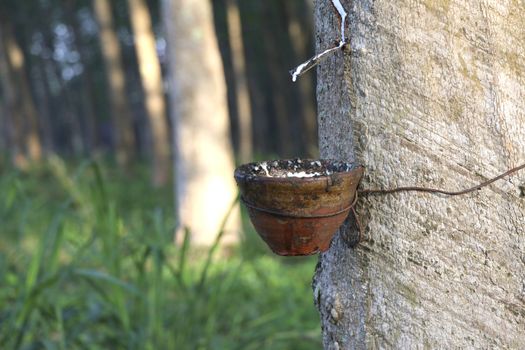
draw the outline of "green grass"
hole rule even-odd
[[[171,188],[155,190],[148,185],[148,175],[145,167],[135,166],[125,174],[92,161],[68,166],[55,157],[48,164],[23,172],[0,168],[0,349],[317,349],[321,347],[319,320],[313,304],[310,283],[316,261],[315,257],[302,259],[278,258],[269,253],[244,218],[247,229],[242,244],[228,257],[220,258],[212,253],[211,264],[206,272],[208,252],[199,252],[185,244],[178,248],[173,243],[174,225]]]

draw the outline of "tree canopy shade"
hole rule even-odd
[[[423,184],[444,188],[459,189],[475,184],[525,161],[525,57],[523,48],[525,35],[525,9],[520,2],[481,1],[346,1],[340,1],[349,14],[349,46],[320,65],[318,72],[318,114],[321,157],[358,161],[367,168],[363,187],[386,187]],[[361,200],[358,207],[365,220],[367,241],[353,249],[346,246],[344,238],[350,226],[341,230],[327,253],[321,255],[314,281],[314,296],[321,315],[325,349],[404,348],[519,348],[525,344],[525,204],[518,188],[525,183],[524,174],[519,174],[475,194],[450,198],[424,194],[404,193],[387,196],[372,196]],[[339,41],[339,16],[329,1],[317,1],[315,8],[319,52]]]

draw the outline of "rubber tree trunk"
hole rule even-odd
[[[140,75],[145,97],[145,105],[148,119],[152,135],[153,151],[153,184],[157,186],[165,185],[168,180],[170,165],[169,134],[169,130],[167,122],[166,108],[160,63],[157,55],[155,39],[152,26],[150,13],[144,0],[128,0],[132,27],[135,40],[135,47],[138,59]]]
[[[135,147],[135,141],[133,129],[133,122],[125,87],[125,75],[122,63],[122,57],[120,45],[117,35],[114,28],[110,0],[94,0],[94,10],[100,29],[100,36],[101,48],[106,70],[110,93],[110,102],[111,104],[116,153],[118,163],[122,165],[126,165],[134,155]]]
[[[233,156],[229,133],[229,124],[224,73],[214,29],[211,5],[208,1],[194,0],[172,0],[166,2],[164,10],[170,58],[170,75],[172,118],[174,129],[175,181],[179,225],[190,229],[192,233],[192,242],[198,245],[210,245],[216,236],[231,204],[236,196],[236,187],[233,180]],[[230,217],[225,229],[224,243],[231,243],[236,239],[239,227],[238,209]]]
[[[322,156],[356,161],[367,167],[364,188],[387,187],[418,184],[450,189],[460,189],[476,184],[525,161],[525,53],[522,48],[525,35],[525,9],[522,3],[491,0],[447,1],[402,0],[398,1],[341,1],[350,14],[348,33],[351,47],[322,63],[318,71],[319,139]],[[525,201],[519,188],[525,184],[523,172],[470,195],[450,197],[411,193],[361,198],[358,209],[366,226],[367,241],[352,249],[345,244],[346,228],[339,232],[329,251],[321,255],[313,285],[315,299],[321,316],[325,349],[410,348],[522,348],[525,340]],[[316,1],[317,51],[330,46],[339,39],[340,20],[331,1]]]

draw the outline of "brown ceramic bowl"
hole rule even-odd
[[[347,217],[352,206],[356,190],[363,173],[363,167],[336,160],[322,160],[295,159],[291,160],[279,160],[245,164],[235,169],[235,179],[240,189],[242,200],[248,210],[250,218],[257,232],[275,253],[281,255],[308,255],[327,250],[334,234]]]

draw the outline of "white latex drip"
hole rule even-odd
[[[339,0],[331,0],[335,8],[336,8],[341,19],[341,26],[340,41],[338,45],[327,49],[311,58],[298,66],[290,72],[292,76],[292,81],[296,83],[297,78],[314,67],[321,62],[323,58],[327,55],[338,49],[342,48],[346,43],[345,31],[346,23],[347,13]]]

